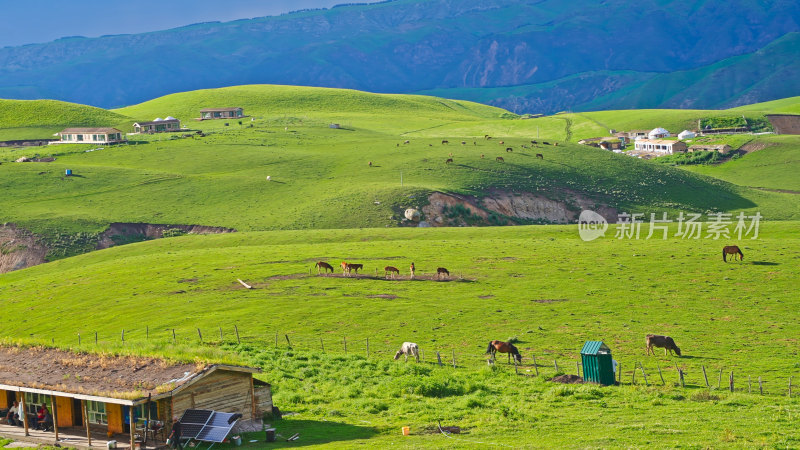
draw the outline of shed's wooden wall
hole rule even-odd
[[[255,386],[255,394],[256,412],[257,416],[254,418],[259,418],[263,416],[264,413],[272,413],[272,403],[271,390],[270,386]]]
[[[6,390],[0,390],[0,408],[10,408],[11,405],[8,404],[8,398],[7,400],[8,395]]]
[[[73,415],[72,398],[65,397],[61,397],[55,396],[55,406],[57,409],[57,423],[59,427],[69,427],[74,425],[73,419]]]
[[[251,382],[252,374],[232,371],[218,370],[188,386],[183,390],[173,396],[172,407],[174,415],[181,416],[187,408],[206,409],[234,413],[241,413],[245,419],[253,419],[253,398],[251,388]]]

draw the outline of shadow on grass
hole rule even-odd
[[[751,263],[752,265],[767,266],[775,266],[780,265],[779,263],[763,261],[752,261]]]
[[[378,434],[378,431],[371,427],[328,421],[322,421],[295,419],[288,417],[273,423],[271,427],[276,429],[276,441],[271,443],[265,443],[265,431],[250,433],[244,433],[242,437],[242,444],[240,448],[278,448],[299,447],[347,441],[368,439]],[[286,439],[292,436],[299,432],[299,437],[296,441],[286,442]],[[223,444],[219,448],[237,448],[232,444]],[[256,439],[258,442],[249,442]]]

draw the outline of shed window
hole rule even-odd
[[[86,401],[86,408],[89,422],[97,424],[107,424],[107,417],[105,403],[101,402],[93,401]]]
[[[36,414],[38,409],[42,404],[46,404],[48,408],[52,414],[52,403],[49,395],[34,393],[24,392],[24,399],[25,409],[28,414]]]

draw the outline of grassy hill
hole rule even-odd
[[[573,226],[492,228],[318,230],[181,237],[117,247],[0,276],[1,335],[78,348],[78,333],[83,337],[80,348],[152,353],[209,354],[220,350],[266,370],[262,377],[273,384],[276,406],[299,414],[277,424],[281,433],[300,431],[306,443],[343,445],[342,440],[377,448],[396,443],[429,447],[471,447],[476,441],[515,446],[535,440],[545,446],[623,446],[695,444],[745,446],[796,446],[795,417],[800,411],[798,400],[785,397],[789,376],[800,376],[795,338],[800,329],[792,318],[798,306],[794,291],[800,247],[796,222],[762,223],[758,240],[679,239],[671,229],[669,239],[617,240],[612,226],[605,237],[589,243],[580,240]],[[562,386],[543,381],[556,373],[554,360],[564,372],[573,373],[584,340],[604,339],[621,365],[624,387]],[[400,267],[403,279],[322,277],[310,272],[313,262],[318,260],[364,262],[366,276],[388,264]],[[488,340],[515,338],[524,357],[518,377],[502,357],[493,371],[482,356]],[[685,357],[644,356],[644,334],[661,333],[674,336]],[[425,353],[421,366],[390,361],[402,341],[416,341]],[[422,432],[437,422],[461,426],[466,433],[451,439]],[[745,262],[722,263],[719,246],[734,242],[743,247]],[[764,379],[767,396],[747,395],[747,377]],[[431,271],[441,266],[451,269],[452,281],[430,281]],[[419,279],[409,282],[406,269],[411,260],[417,264]],[[736,394],[724,392],[730,371],[736,375]],[[685,371],[687,388],[676,386],[676,365]],[[416,435],[400,441],[399,428],[409,424]],[[592,434],[576,426],[576,421],[597,424]],[[636,362],[642,362],[651,386],[646,388]],[[706,368],[713,388],[706,389],[701,367]],[[247,280],[255,289],[244,290],[235,279]],[[436,351],[444,358],[445,367],[436,367]],[[722,389],[716,389],[719,371],[723,373]],[[234,324],[243,343],[235,345]],[[454,354],[458,368],[448,367]],[[171,343],[173,327],[179,342]],[[635,369],[636,386],[629,386]],[[119,342],[122,328],[127,342]],[[662,388],[659,369],[667,383]]]
[[[800,97],[790,97],[788,98],[742,106],[730,110],[733,111],[757,111],[767,113],[773,113],[778,114],[782,113],[787,114],[800,114]]]
[[[129,117],[99,108],[53,100],[10,100],[0,99],[0,141],[5,140],[48,138],[53,138],[53,134],[58,132],[67,127],[121,127],[126,131],[133,121]]]

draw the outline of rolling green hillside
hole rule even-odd
[[[671,121],[656,118],[682,117],[694,113],[653,111],[557,116],[525,120],[493,107],[429,97],[383,95],[325,89],[277,86],[247,86],[177,94],[116,111],[114,117],[148,118],[172,115],[209,134],[185,139],[181,134],[130,137],[132,143],[95,150],[89,145],[61,145],[42,148],[0,150],[0,161],[10,162],[33,152],[57,156],[56,162],[3,164],[0,170],[0,219],[40,232],[102,230],[111,222],[139,222],[220,226],[244,230],[397,226],[404,207],[426,205],[426,194],[433,191],[453,192],[481,197],[496,190],[535,193],[557,201],[571,202],[574,192],[622,210],[760,210],[774,220],[800,217],[796,199],[789,195],[749,190],[710,178],[563,141],[577,132],[591,134],[599,128],[597,117],[616,126]],[[242,106],[251,117],[236,122],[191,120],[203,106]],[[536,137],[562,143],[559,147],[529,144]],[[63,177],[64,170],[71,169],[76,176]],[[340,123],[341,129],[329,129],[330,123]],[[452,153],[454,164],[444,164]],[[494,161],[502,154],[504,163]]]
[[[731,109],[731,111],[757,111],[767,113],[773,113],[777,114],[781,113],[790,114],[800,114],[800,97],[791,97],[778,100],[753,104],[739,107]]]
[[[20,139],[54,138],[53,134],[67,127],[122,127],[127,130],[132,121],[129,117],[99,108],[53,100],[8,100],[0,99],[0,141]]]
[[[262,378],[273,384],[275,404],[283,410],[301,414],[276,423],[282,433],[299,431],[307,443],[343,445],[342,439],[377,448],[396,443],[428,447],[469,447],[486,440],[512,446],[535,441],[545,446],[647,445],[666,422],[672,431],[658,436],[657,446],[686,443],[717,446],[721,435],[733,446],[796,445],[794,431],[800,403],[785,396],[789,376],[800,376],[795,337],[800,330],[792,318],[798,308],[794,288],[800,256],[796,222],[762,223],[758,240],[675,239],[673,225],[669,239],[614,240],[615,226],[601,240],[581,242],[574,226],[482,228],[290,231],[180,237],[118,247],[0,275],[1,335],[77,348],[172,354],[230,352],[236,359],[265,368]],[[604,339],[619,362],[625,387],[565,386],[544,382],[558,372],[574,373],[579,350],[586,339]],[[488,340],[515,338],[523,356],[519,377],[501,356],[495,369],[487,367],[484,354]],[[675,337],[684,357],[644,356],[644,334],[661,333]],[[363,262],[365,277],[317,276],[311,266],[318,260]],[[402,341],[417,341],[425,356],[421,365],[390,361]],[[458,441],[423,432],[438,421],[465,429]],[[743,247],[745,262],[721,262],[720,245],[734,242]],[[767,396],[747,395],[747,377],[763,377]],[[394,281],[371,276],[387,264],[401,268],[402,278]],[[435,267],[447,267],[453,276],[448,282],[429,280]],[[737,393],[724,392],[730,371],[735,372]],[[417,281],[408,281],[407,266],[412,260],[418,267]],[[409,424],[415,435],[401,442],[398,429]],[[575,426],[576,421],[599,424],[592,434]],[[676,366],[685,371],[686,389],[677,384]],[[650,379],[647,388],[636,363],[641,362]],[[706,389],[701,368],[706,368],[713,388]],[[243,289],[236,278],[249,282],[255,289]],[[725,373],[720,389],[716,389],[718,372]],[[447,365],[437,368],[436,351]],[[236,346],[235,325],[243,344]],[[448,367],[454,354],[458,368]],[[629,387],[635,370],[636,387]]]

